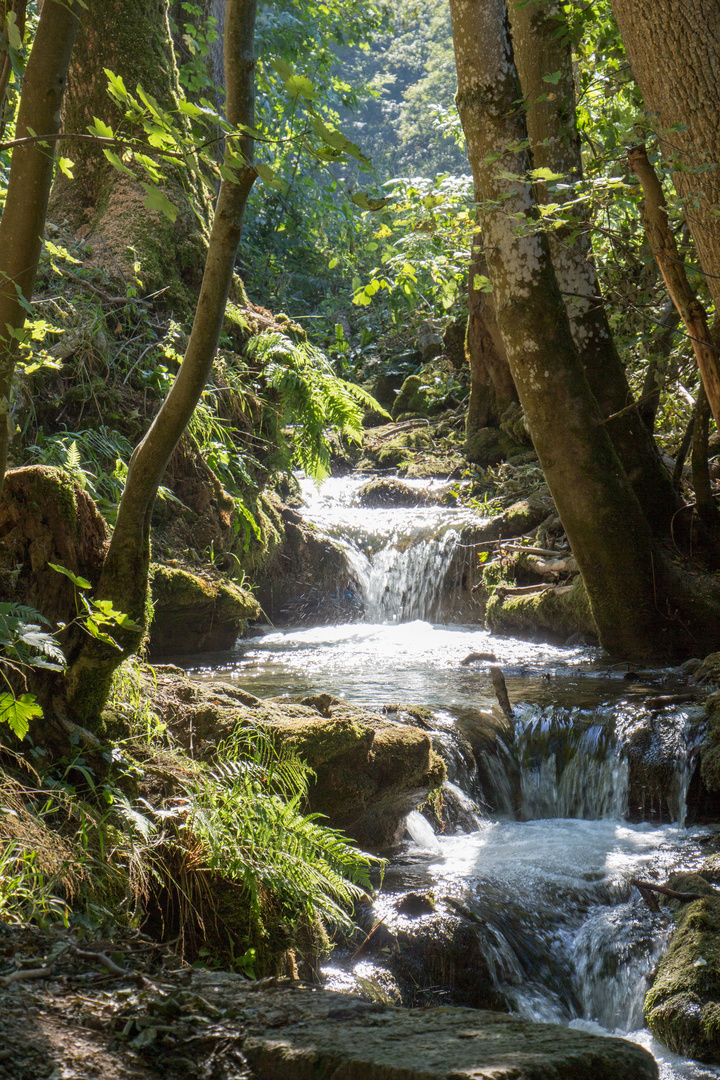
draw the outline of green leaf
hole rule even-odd
[[[17,14],[13,11],[9,11],[6,17],[6,28],[7,36],[10,47],[18,51],[22,49],[22,38],[17,23]]]
[[[146,194],[145,203],[146,208],[151,211],[158,211],[168,218],[173,224],[176,220],[180,210],[169,200],[166,197],[159,188],[150,185],[143,182],[141,185]]]
[[[96,136],[106,138],[114,138],[114,132],[112,128],[102,120],[94,116],[94,123],[88,126],[88,131]]]
[[[25,694],[18,698],[8,692],[0,694],[0,721],[8,724],[17,738],[23,739],[29,730],[29,724],[32,719],[43,716],[42,708],[37,704],[35,695]]]
[[[73,161],[67,157],[59,156],[57,162],[58,166],[63,174],[73,180],[73,174],[72,170],[74,165]]]
[[[301,97],[309,101],[316,100],[319,96],[310,80],[305,76],[293,74],[285,80],[284,86],[291,96],[296,98]]]
[[[293,74],[293,69],[289,64],[279,57],[274,57],[271,61],[272,66],[284,81],[288,80]]]
[[[122,78],[105,67],[104,72],[108,80],[109,88],[114,96],[118,99],[123,101],[127,101],[129,95]]]
[[[559,180],[563,178],[563,174],[556,173],[546,167],[542,167],[530,170],[530,175],[533,180],[550,182]]]
[[[116,170],[134,178],[134,174],[130,168],[125,165],[117,154],[107,148],[103,148],[103,152],[108,161],[113,165]]]
[[[557,85],[562,77],[562,71],[558,71],[548,75],[543,76],[543,81],[553,85]]]
[[[64,575],[69,578],[76,587],[80,589],[90,589],[92,586],[90,582],[85,578],[75,574],[71,571],[64,567],[53,563],[46,564],[53,570]]]
[[[351,201],[362,209],[373,212],[381,209],[388,204],[391,200],[390,198],[375,199],[371,199],[363,192],[359,192],[351,195]]]

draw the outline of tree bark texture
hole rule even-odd
[[[604,647],[636,661],[673,655],[695,647],[682,638],[687,633],[663,595],[665,569],[651,539],[649,526],[619,461],[575,350],[569,322],[554,272],[546,237],[538,230],[531,189],[525,182],[503,180],[502,175],[524,176],[529,164],[526,152],[516,149],[526,144],[527,134],[522,110],[517,107],[520,89],[513,61],[504,0],[450,0],[458,79],[457,104],[467,141],[497,317],[511,369],[539,459],[580,568]]]
[[[496,322],[492,294],[476,287],[476,277],[487,277],[487,267],[481,235],[477,234],[473,241],[468,288],[468,317],[466,341],[466,350],[471,376],[471,386],[466,423],[466,429],[468,436],[485,427],[498,427],[500,419],[509,406],[517,402],[518,397],[508,363],[504,343]]]
[[[49,142],[34,142],[14,147],[4,210],[0,224],[0,495],[5,474],[10,433],[10,397],[15,364],[18,335],[24,326],[26,314],[21,298],[28,303],[32,297],[40,256],[49,196],[53,177],[56,136],[60,128],[60,112],[66,85],[68,68],[79,24],[80,5],[72,0],[68,3],[49,0],[44,6],[25,73],[16,129],[16,139],[42,135],[50,136]]]
[[[626,50],[653,128],[658,135],[663,154],[676,165],[673,175],[676,190],[684,201],[684,212],[692,233],[698,256],[716,311],[720,311],[720,126],[720,4],[715,0],[611,0]]]
[[[85,229],[96,263],[112,275],[132,279],[136,260],[140,265],[140,277],[147,293],[166,288],[165,299],[176,309],[189,304],[185,289],[195,297],[200,285],[207,238],[190,202],[208,219],[210,211],[201,185],[192,177],[165,166],[167,196],[181,211],[174,223],[156,211],[148,211],[140,183],[112,168],[101,150],[89,141],[68,140],[68,152],[75,164],[73,180],[59,176],[52,197],[52,209]],[[129,92],[134,95],[139,84],[165,111],[177,110],[180,92],[168,18],[168,0],[88,0],[68,77],[68,88],[63,111],[64,132],[84,134],[96,117],[132,135],[121,109],[108,94],[105,68],[122,77]]]
[[[663,464],[653,438],[635,407],[625,370],[614,341],[593,260],[590,227],[582,218],[582,207],[575,207],[571,212],[577,223],[549,232],[548,237],[557,280],[569,316],[572,335],[592,391],[604,418],[612,417],[607,428],[628,477],[653,530],[665,535],[678,504],[669,475]],[[547,168],[571,184],[582,179],[583,169],[577,124],[572,51],[564,12],[558,0],[526,3],[508,0],[512,47],[526,109],[527,130],[534,168]],[[534,187],[539,203],[562,203],[575,197],[572,187],[550,191],[547,183],[539,182]],[[559,77],[557,82],[547,83],[544,76]]]
[[[0,17],[2,28],[0,35],[0,139],[4,134],[7,121],[6,110],[6,97],[12,73],[12,64],[10,55],[7,22],[8,15],[14,15],[16,27],[21,38],[24,36],[26,17],[27,0],[0,0]]]
[[[111,599],[115,607],[129,614],[139,623],[145,625],[150,553],[150,521],[157,490],[170,457],[184,431],[207,382],[218,345],[240,237],[246,201],[257,174],[253,166],[253,140],[247,136],[229,141],[225,164],[231,169],[235,163],[230,154],[241,152],[245,165],[236,172],[236,181],[222,180],[210,237],[202,284],[188,347],[174,383],[152,425],[133,454],[110,546],[97,592],[98,599]],[[257,0],[226,0],[225,57],[227,96],[227,118],[231,125],[254,125],[254,31]],[[96,723],[109,688],[110,678],[121,657],[106,647],[85,639],[66,676],[67,705],[71,719],[91,728]],[[127,652],[138,646],[137,636],[129,635]]]
[[[687,330],[700,371],[708,404],[720,431],[720,356],[713,340],[705,310],[689,283],[675,238],[669,224],[665,197],[660,182],[643,146],[636,146],[628,152],[628,163],[640,182],[644,197],[642,218],[648,242],[660,269],[669,293]]]

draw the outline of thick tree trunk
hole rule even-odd
[[[663,154],[676,166],[673,176],[676,189],[685,202],[684,212],[692,233],[701,267],[707,276],[707,284],[716,308],[720,312],[720,99],[720,4],[715,0],[611,0],[631,65]]]
[[[226,153],[226,167],[235,169],[235,180],[223,179],[212,226],[201,290],[189,343],[175,382],[146,435],[133,454],[111,542],[97,592],[97,599],[108,600],[139,623],[145,625],[150,551],[150,521],[156,493],[168,461],[193,412],[209,376],[217,348],[240,239],[245,205],[256,175],[253,165],[253,140],[246,136],[232,140],[232,146]],[[254,54],[253,49],[256,0],[226,0],[225,57],[227,92],[227,120],[233,125],[254,125]],[[96,727],[112,674],[121,658],[118,652],[85,638],[68,671],[63,689],[70,719],[90,728]],[[138,635],[127,635],[127,653],[138,645]],[[241,154],[245,165],[238,170],[236,154]]]
[[[72,0],[68,3],[49,0],[44,6],[25,74],[16,128],[16,140],[31,139],[14,147],[4,210],[0,224],[0,496],[5,473],[10,432],[10,397],[18,341],[25,323],[27,306],[32,296],[42,244],[48,201],[53,175],[56,136],[60,127],[60,113],[70,60],[78,28],[81,5]],[[48,142],[33,141],[37,136],[49,136]]]
[[[499,325],[518,392],[539,458],[583,576],[603,645],[614,652],[643,662],[697,648],[692,633],[663,595],[664,588],[678,595],[651,538],[650,528],[620,464],[575,350],[569,322],[557,282],[546,238],[537,228],[531,189],[524,182],[503,179],[508,173],[523,177],[529,165],[526,153],[517,149],[528,139],[523,114],[518,111],[519,85],[513,61],[504,0],[450,0],[459,87],[457,101],[480,205],[480,218]]]
[[[589,383],[604,418],[612,417],[607,428],[627,475],[652,528],[661,535],[667,532],[678,502],[653,438],[633,404],[633,396],[611,331],[593,260],[590,229],[577,207],[572,211],[577,224],[549,233],[550,249],[558,283],[569,315],[571,331]],[[526,108],[527,128],[534,168],[546,168],[574,183],[582,178],[582,162],[577,124],[572,52],[562,5],[556,0],[528,3],[509,0],[512,46]],[[549,190],[547,182],[536,184],[537,201],[560,203],[576,196],[572,188]],[[553,76],[552,85],[545,80],[545,76]]]
[[[164,289],[163,302],[177,310],[188,309],[199,289],[208,238],[194,211],[209,219],[209,210],[201,185],[165,166],[167,196],[181,211],[174,223],[156,211],[148,211],[140,183],[116,171],[107,161],[101,149],[86,140],[69,142],[75,178],[59,177],[52,195],[52,209],[86,230],[95,262],[110,274],[134,281],[134,263],[139,262],[139,275],[146,293]],[[129,92],[134,95],[139,84],[165,111],[176,111],[180,95],[168,18],[168,0],[137,0],[132,5],[123,0],[88,0],[70,69],[62,123],[67,133],[86,133],[96,116],[115,129],[130,130],[119,107],[108,94],[105,68],[122,77]]]

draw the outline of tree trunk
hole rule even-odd
[[[693,633],[669,605],[662,589],[681,596],[651,539],[650,529],[620,464],[575,350],[569,322],[554,272],[546,237],[538,230],[531,190],[525,182],[502,179],[509,173],[522,178],[529,166],[526,152],[517,148],[526,145],[527,135],[523,114],[517,108],[520,90],[511,50],[504,0],[450,0],[459,88],[457,101],[480,205],[480,218],[499,325],[507,351],[509,363],[540,461],[583,577],[603,645],[615,653],[644,662],[697,649]],[[710,605],[704,605],[703,619],[711,625]]]
[[[716,0],[610,0],[631,65],[663,154],[675,167],[673,178],[677,192],[684,201],[684,211],[716,310],[720,310],[720,128],[718,121],[720,110],[720,6]]]
[[[225,161],[227,168],[235,168],[235,180],[223,179],[211,231],[201,290],[187,351],[173,385],[151,427],[132,456],[113,534],[96,596],[128,614],[141,625],[145,626],[150,552],[150,521],[157,490],[169,459],[194,410],[209,376],[219,339],[241,233],[245,203],[257,174],[253,166],[253,139],[245,136],[233,140]],[[225,35],[225,62],[227,93],[227,118],[231,125],[254,126],[254,29],[257,0],[227,0]],[[113,672],[122,658],[118,652],[84,637],[69,667],[63,690],[69,718],[91,729],[96,727]],[[138,634],[127,633],[124,643],[126,656],[139,644]],[[238,170],[232,154],[241,154],[245,165]]]
[[[75,178],[59,177],[52,195],[52,212],[67,217],[84,232],[93,249],[93,261],[113,276],[134,282],[136,261],[145,293],[163,290],[163,303],[175,310],[191,311],[199,288],[206,249],[206,233],[195,212],[209,220],[209,208],[201,185],[165,166],[167,196],[181,211],[174,223],[156,211],[148,211],[140,183],[112,168],[100,149],[87,140],[69,142]],[[165,111],[176,112],[180,95],[167,11],[167,0],[137,0],[132,5],[123,0],[86,0],[87,6],[71,64],[63,116],[64,131],[84,134],[97,116],[116,130],[120,126],[130,131],[119,107],[108,94],[105,68],[122,77],[129,92],[134,95],[139,84]]]
[[[498,427],[500,419],[509,406],[517,402],[518,397],[508,364],[502,337],[497,326],[491,294],[476,286],[476,278],[487,277],[487,266],[482,244],[481,234],[477,234],[473,241],[468,288],[468,319],[466,341],[466,349],[471,375],[471,386],[466,425],[467,436],[470,440],[474,433],[486,427]]]
[[[576,207],[573,213],[577,223],[549,233],[550,249],[558,283],[570,320],[571,332],[593,394],[605,419],[612,417],[607,424],[610,437],[652,529],[661,535],[666,534],[677,505],[677,498],[650,431],[645,426],[637,409],[614,341],[593,260],[590,227]],[[534,168],[547,168],[571,184],[582,179],[582,160],[577,125],[572,53],[565,14],[558,0],[526,3],[509,0],[512,46],[526,108],[527,128]],[[572,188],[549,190],[547,182],[536,183],[536,197],[540,203],[561,203],[576,197]],[[546,82],[545,76],[553,76],[553,84]]]
[[[53,172],[56,137],[60,128],[60,113],[70,60],[78,29],[81,4],[73,0],[68,3],[48,0],[43,9],[25,74],[15,133],[18,140],[27,138],[31,141],[14,147],[4,210],[0,224],[0,496],[5,473],[10,433],[10,398],[18,342],[21,337],[37,273]],[[49,135],[48,142],[32,141],[35,137]]]
[[[637,146],[628,151],[628,163],[640,182],[644,197],[642,218],[648,242],[660,269],[669,293],[688,332],[701,375],[707,402],[720,430],[720,357],[714,343],[704,308],[690,285],[668,220],[666,200],[659,180],[643,146]]]

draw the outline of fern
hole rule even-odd
[[[221,758],[209,774],[185,787],[192,806],[187,827],[204,847],[207,868],[242,886],[257,924],[262,926],[263,912],[269,902],[281,908],[287,921],[319,918],[329,927],[352,925],[351,908],[371,886],[369,872],[376,859],[358,850],[340,833],[320,823],[316,816],[301,813],[313,772],[291,752],[275,750],[267,734],[257,733],[226,744],[221,750]]]
[[[282,446],[284,426],[292,425],[292,447],[294,462],[316,480],[323,479],[330,472],[330,450],[327,438],[327,430],[333,430],[358,443],[362,441],[362,425],[364,409],[370,408],[384,414],[383,409],[368,392],[337,377],[327,357],[311,343],[294,344],[286,335],[275,332],[252,337],[246,347],[247,355],[261,364],[266,385],[277,392],[280,403],[277,429],[274,433],[277,443]]]

